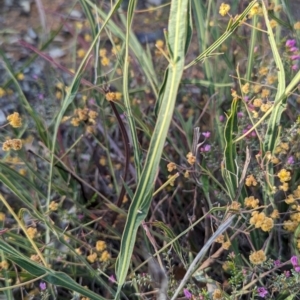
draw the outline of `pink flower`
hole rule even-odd
[[[116,280],[114,276],[115,275],[111,275],[109,278],[109,281],[113,283],[117,282],[116,281]]]
[[[295,65],[292,65],[291,69],[294,71],[296,71],[298,69],[298,65],[297,64],[293,64]]]
[[[298,48],[296,47],[291,47],[290,50],[292,52],[297,52],[298,50]]]
[[[275,260],[274,262],[274,266],[276,266],[276,267],[280,265],[280,260]]]
[[[260,297],[264,298],[268,293],[268,291],[263,287],[258,287],[257,290]]]
[[[300,59],[300,55],[298,54],[294,55],[293,54],[290,58],[292,59],[290,60],[299,60]]]
[[[222,122],[225,120],[225,117],[222,115],[219,116],[219,121]]]
[[[288,164],[294,164],[295,163],[294,158],[293,156],[290,156],[287,161]]]
[[[284,276],[285,274],[286,278],[290,277],[290,271],[284,271]]]
[[[292,39],[294,40],[287,40],[286,43],[286,47],[289,47],[290,48],[295,46],[296,44],[296,40]]]
[[[292,256],[290,260],[292,264],[294,267],[297,266],[298,266],[298,257],[294,255],[295,256]]]
[[[39,286],[42,291],[46,290],[47,287],[45,282],[40,282]]]
[[[185,296],[187,299],[191,299],[192,295],[189,291],[188,289],[184,289],[183,291]]]
[[[211,149],[211,145],[208,144],[203,147],[199,149],[201,150],[199,151],[204,152],[209,152]]]
[[[238,112],[237,115],[238,118],[242,118],[244,115],[244,113],[242,112]]]
[[[295,269],[295,270],[298,274],[300,271],[300,266],[296,266]]]
[[[203,132],[202,134],[205,138],[209,138],[211,134],[210,132]]]

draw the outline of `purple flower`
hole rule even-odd
[[[280,260],[275,260],[274,262],[274,266],[276,266],[276,267],[280,265],[281,261],[280,263]]]
[[[46,283],[44,282],[40,282],[39,286],[42,291],[46,290],[47,286],[46,288]]]
[[[295,269],[295,270],[298,274],[300,271],[300,266],[296,266]]]
[[[225,120],[225,117],[222,115],[219,116],[219,121],[222,122]]]
[[[257,290],[260,297],[264,298],[268,293],[268,291],[263,287],[258,287]]]
[[[290,58],[292,59],[290,60],[299,60],[300,59],[300,55],[298,54],[294,55],[293,54]]]
[[[284,271],[284,276],[285,274],[286,278],[290,277],[290,271]]]
[[[244,115],[244,113],[242,112],[238,112],[237,115],[238,118],[242,118]]]
[[[114,276],[115,275],[111,275],[109,278],[109,281],[113,283],[117,282],[116,281],[116,280]]]
[[[202,148],[200,149],[204,152],[209,152],[211,149],[211,145],[208,144],[206,145]]]
[[[298,69],[298,65],[297,64],[293,64],[295,65],[292,65],[291,69],[294,71],[296,71]]]
[[[245,102],[248,102],[249,100],[249,96],[244,96],[244,98],[243,98]]]
[[[184,289],[183,291],[185,296],[187,299],[191,299],[192,295],[189,291],[188,289]]]
[[[294,267],[298,266],[298,257],[294,255],[295,256],[292,256],[290,260],[292,264]]]
[[[38,96],[39,100],[43,100],[44,99],[44,95],[41,93],[39,93]]]
[[[298,48],[296,47],[291,47],[290,50],[292,52],[297,52],[298,50]]]
[[[286,43],[286,47],[289,47],[290,48],[295,46],[296,44],[296,40],[292,39],[294,40],[287,40]]]
[[[211,134],[210,132],[203,132],[202,134],[205,138],[209,138]]]
[[[295,160],[294,162],[294,157],[292,156],[290,156],[287,161],[288,164],[294,164]]]

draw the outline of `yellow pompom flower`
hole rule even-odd
[[[249,92],[249,87],[250,87],[249,83],[247,83],[241,87],[243,88],[241,89],[244,94],[248,94]]]
[[[259,4],[257,2],[251,9],[248,15],[249,18],[251,18],[255,15],[259,13],[261,9],[260,8]]]
[[[85,56],[86,52],[84,49],[81,49],[77,50],[77,57],[79,58],[83,58]]]
[[[194,165],[196,161],[196,157],[191,153],[193,152],[190,152],[186,155],[187,159],[187,160],[190,165]]]
[[[279,212],[276,208],[275,211],[274,209],[270,216],[272,219],[276,219],[279,218]]]
[[[251,174],[247,176],[245,180],[245,185],[250,187],[251,186],[256,186],[257,184],[257,182],[255,178],[252,174]]]
[[[96,250],[100,252],[106,249],[107,246],[105,241],[101,240],[98,240],[96,243]]]
[[[287,220],[283,222],[283,228],[288,231],[290,232],[294,232],[298,226],[298,223],[295,221],[289,220]]]
[[[267,232],[268,232],[274,227],[274,223],[272,218],[266,217],[263,222],[263,223],[261,227],[262,231]]]
[[[213,293],[213,300],[222,299],[223,298],[222,293],[223,292],[219,289],[215,289]]]
[[[6,218],[6,215],[2,212],[0,212],[0,222],[4,222]]]
[[[263,212],[259,213],[256,211],[252,213],[252,217],[250,219],[250,224],[255,226],[255,228],[260,228],[263,224],[264,221],[266,217],[264,213]]]
[[[259,98],[257,98],[253,100],[253,106],[256,107],[260,107],[263,103],[261,99]]]
[[[172,162],[170,162],[167,166],[168,172],[173,172],[171,171],[176,170],[176,164]]]
[[[95,262],[97,258],[97,254],[95,253],[91,253],[91,254],[87,256],[87,260],[91,263],[94,263]]]
[[[249,257],[250,262],[255,265],[257,265],[262,264],[265,260],[266,262],[266,256],[263,250],[259,250],[259,251],[252,252],[250,256]]]
[[[110,62],[109,58],[105,57],[102,57],[101,60],[101,64],[104,66],[108,66]]]
[[[300,30],[300,21],[296,22],[294,25],[294,29],[296,30]]]
[[[59,204],[54,201],[50,201],[52,202],[49,204],[49,210],[52,211],[57,211]]]
[[[18,112],[14,112],[14,113],[8,116],[7,115],[7,119],[10,125],[15,128],[18,128],[22,126],[22,120]]]
[[[291,180],[290,172],[285,169],[281,169],[277,175],[279,178],[281,182],[285,182]]]
[[[27,229],[27,233],[30,238],[33,239],[37,236],[37,232],[38,233],[36,228],[32,227],[30,227]]]
[[[106,250],[104,251],[103,251],[99,260],[101,261],[99,262],[104,262],[108,261],[111,257],[108,251]]]
[[[244,201],[245,206],[250,208],[254,208],[253,209],[258,207],[259,201],[259,200],[254,198],[254,196],[249,196],[251,197],[246,197]]]
[[[230,5],[225,3],[222,3],[219,9],[219,13],[221,16],[225,16],[229,11],[230,9]]]

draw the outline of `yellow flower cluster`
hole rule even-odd
[[[7,270],[9,267],[9,263],[5,260],[4,260],[0,262],[0,270],[5,269],[3,270]]]
[[[91,253],[91,254],[87,256],[87,260],[91,263],[94,263],[96,261],[97,257],[97,253],[93,252],[95,253]]]
[[[6,218],[6,215],[2,212],[0,212],[0,222],[4,222]]]
[[[167,166],[168,172],[173,172],[171,171],[176,170],[176,164],[172,162],[170,162]]]
[[[254,176],[251,174],[252,175],[248,175],[245,180],[245,185],[250,187],[251,186],[256,186],[257,184],[257,182]]]
[[[281,182],[283,182],[290,181],[291,179],[291,173],[285,169],[281,169],[277,175],[279,178]]]
[[[232,201],[232,202],[229,207],[232,211],[233,210],[238,211],[240,208],[241,204],[240,203],[236,201]]]
[[[294,232],[298,226],[298,223],[295,221],[289,220],[287,220],[283,222],[283,228],[288,231],[290,232]]]
[[[14,112],[14,113],[8,116],[7,119],[8,120],[10,125],[15,128],[18,128],[22,126],[22,120],[18,112]]]
[[[296,212],[291,213],[290,218],[289,220],[285,220],[283,223],[283,228],[288,231],[290,232],[294,232],[300,223],[300,206],[298,201],[300,200],[300,184],[293,192],[292,194],[289,194],[285,200],[286,203],[290,205],[292,210],[296,210]]]
[[[98,240],[96,243],[96,250],[100,252],[106,249],[107,246],[105,241],[101,240]]]
[[[88,122],[92,124],[93,126],[96,122],[95,119],[97,118],[98,114],[96,111],[91,110],[86,107],[82,109],[81,108],[75,109],[74,114],[74,116],[71,121],[71,124],[75,127],[79,126],[81,122]],[[69,118],[68,116],[67,118]]]
[[[36,237],[38,232],[36,228],[32,227],[30,227],[27,229],[27,233],[30,238],[33,239]]]
[[[300,21],[296,22],[294,25],[294,29],[296,30],[300,30]]]
[[[255,107],[259,107],[263,104],[262,100],[263,99],[257,98],[253,100],[253,106]]]
[[[270,216],[272,219],[276,219],[279,218],[279,212],[276,208],[275,211],[274,209]]]
[[[229,11],[230,9],[230,5],[225,3],[222,3],[219,9],[219,13],[221,16],[225,16]]]
[[[273,153],[278,154],[287,154],[287,153],[289,149],[289,144],[287,143],[281,142],[283,143],[281,143],[275,148],[275,152]]]
[[[265,213],[262,212],[260,213],[256,211],[252,212],[252,216],[250,219],[250,224],[255,226],[255,228],[260,228],[265,232],[267,232],[271,230],[274,226],[274,222],[272,218],[266,217]]]
[[[194,165],[196,161],[196,157],[191,153],[193,152],[190,152],[186,155],[187,159],[187,160],[190,165]]]
[[[243,88],[241,89],[244,94],[248,94],[250,90],[249,89],[250,86],[249,83],[247,83],[241,87]]]
[[[95,247],[97,252],[101,252],[99,259],[100,262],[104,262],[108,261],[111,257],[108,251],[106,250],[107,246],[106,242],[101,240],[98,240]],[[87,256],[87,260],[91,263],[94,263],[96,260],[98,256],[96,252],[92,252],[91,254]]]
[[[266,256],[263,250],[258,250],[260,251],[256,251],[252,252],[250,256],[249,257],[250,262],[255,265],[257,265],[262,264],[265,260],[266,262]]]
[[[249,196],[251,197],[246,197],[244,201],[245,206],[251,208],[255,209],[256,208],[258,207],[259,203],[259,199],[255,199],[254,196]]]
[[[222,244],[222,247],[226,250],[228,250],[231,244],[231,242],[230,241],[226,241],[225,243],[225,239],[224,235],[219,235],[215,240],[216,243],[218,243]]]
[[[223,292],[219,289],[215,289],[213,293],[213,300],[222,299],[223,298],[222,293]]]
[[[86,55],[86,51],[85,50],[81,48],[82,49],[78,49],[77,52],[77,56],[80,60],[82,58]]]
[[[52,201],[49,205],[49,210],[52,211],[57,211],[58,207],[59,204],[54,201]]]
[[[249,18],[251,18],[255,15],[260,14],[262,13],[262,9],[257,2],[251,9],[248,15]]]
[[[117,101],[121,99],[122,97],[122,93],[118,92],[109,92],[105,94],[106,100],[111,101]]]
[[[109,59],[106,55],[107,55],[107,50],[104,48],[103,48],[99,50],[99,55],[101,58],[101,62],[102,66],[108,66],[110,64],[110,60]]]
[[[2,150],[4,151],[8,151],[12,149],[16,151],[20,150],[22,147],[22,141],[19,139],[12,139],[5,141],[2,146]]]

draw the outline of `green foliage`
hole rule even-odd
[[[0,101],[6,102],[12,94],[17,96],[17,104],[0,129],[2,148],[0,155],[0,221],[1,229],[0,252],[1,291],[11,300],[16,292],[38,295],[41,299],[144,299],[156,293],[159,300],[174,299],[178,297],[211,299],[297,299],[299,291],[300,208],[299,137],[300,133],[299,110],[300,53],[297,47],[298,25],[286,0],[282,8],[277,1],[268,6],[262,1],[251,1],[243,10],[238,0],[231,1],[231,8],[224,3],[219,8],[216,1],[174,0],[159,7],[140,9],[138,0],[130,0],[127,7],[121,0],[97,2],[90,0],[79,0],[85,22],[63,20],[73,31],[71,47],[75,55],[64,61],[56,62],[44,53],[57,37],[62,38],[62,24],[39,49],[22,41],[22,46],[35,52],[18,71],[6,51],[1,48],[0,53],[6,73],[0,87]],[[38,63],[37,57],[47,60],[55,70],[55,81],[39,79],[42,91],[56,100],[50,123],[39,111],[37,103],[23,91],[23,81],[31,85],[25,68]],[[157,27],[168,28],[158,35],[154,34]],[[147,26],[153,31],[142,32]]]

